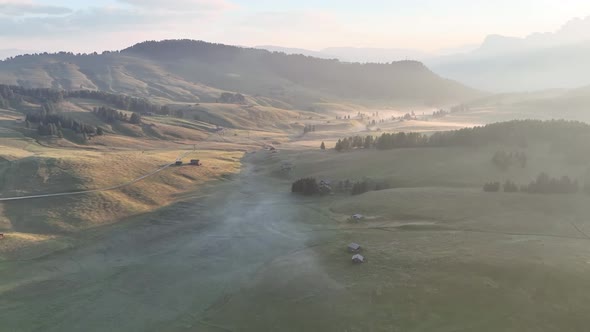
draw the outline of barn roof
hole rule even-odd
[[[352,260],[356,262],[364,262],[364,256],[363,256],[359,254],[354,254],[356,255],[352,256]]]
[[[360,245],[356,243],[350,243],[348,246],[348,248],[356,250],[360,248]]]

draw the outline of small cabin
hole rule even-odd
[[[199,159],[191,159],[190,161],[190,165],[196,166],[200,166],[203,164],[201,164]]]
[[[351,216],[351,220],[355,221],[359,221],[365,218],[364,217],[364,216],[360,214],[355,214]]]
[[[359,244],[355,243],[351,243],[347,246],[349,252],[359,252],[361,250],[361,246]]]
[[[352,256],[352,262],[356,264],[364,263],[365,257],[359,254],[354,254],[356,255]]]
[[[181,166],[183,163],[183,162],[179,160],[175,162],[176,167],[177,166]]]

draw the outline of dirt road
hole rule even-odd
[[[264,269],[268,263],[314,244],[309,231],[314,225],[305,221],[316,220],[320,223],[323,217],[311,209],[307,210],[287,203],[292,197],[288,192],[257,175],[252,164],[247,164],[240,176],[200,193],[201,197],[193,197],[153,214],[145,216],[105,234],[84,246],[31,261],[0,263],[0,331],[153,331],[218,329],[204,320],[207,314],[224,303],[234,292],[247,285],[259,269]]]

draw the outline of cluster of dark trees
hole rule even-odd
[[[412,132],[408,133],[384,133],[376,138],[371,138],[372,143],[361,145],[366,148],[374,147],[382,150],[401,148],[462,146],[477,147],[494,144],[500,144],[509,146],[526,147],[529,142],[549,142],[555,147],[560,148],[564,151],[572,151],[582,149],[586,152],[589,147],[585,142],[590,141],[590,125],[577,121],[555,120],[546,121],[536,120],[516,120],[512,121],[491,124],[484,126],[471,128],[467,128],[451,131],[437,132],[429,136],[424,134]],[[353,145],[349,138],[340,141],[338,152],[352,149]],[[354,147],[359,147],[357,143]]]
[[[498,192],[502,190],[502,188],[504,192],[517,192],[520,190],[519,186],[515,183],[509,180],[507,180],[503,185],[499,182],[491,182],[484,184],[483,190],[486,192]]]
[[[138,98],[120,94],[114,94],[101,91],[89,90],[78,90],[76,91],[68,91],[64,92],[64,98],[80,98],[97,100],[114,105],[117,108],[143,114],[151,113],[163,115],[170,115],[170,110],[168,106],[163,106],[155,104],[144,98]]]
[[[541,173],[538,177],[527,186],[523,188],[525,192],[534,193],[540,193],[544,194],[553,193],[559,193],[563,194],[568,193],[577,193],[579,190],[579,184],[577,180],[572,180],[567,176],[563,176],[560,178],[553,178],[545,173]]]
[[[311,132],[315,132],[316,130],[316,129],[315,125],[308,124],[304,126],[303,133],[305,134]]]
[[[391,187],[389,182],[385,180],[378,181],[369,179],[364,179],[363,181],[356,182],[352,185],[351,192],[352,195],[359,195],[371,191],[376,191],[390,189]]]
[[[243,95],[239,93],[235,93],[223,92],[220,96],[218,102],[222,103],[235,104],[244,104],[246,103],[246,99]]]
[[[406,121],[413,120],[417,119],[417,117],[414,112],[413,110],[411,113],[406,113],[405,115],[398,118],[400,120],[404,120]]]
[[[321,193],[320,192],[320,187],[315,178],[305,178],[295,181],[292,185],[292,192],[295,193],[306,195],[308,196]]]
[[[449,114],[449,112],[442,109],[441,109],[437,111],[433,111],[432,115],[434,118],[438,118],[443,117]]]
[[[80,98],[96,100],[111,104],[120,109],[126,110],[143,114],[148,113],[154,113],[164,115],[170,114],[170,109],[166,106],[162,106],[152,103],[144,98],[138,98],[125,95],[108,93],[103,91],[87,90],[82,90],[68,91],[44,88],[27,88],[19,86],[0,85],[0,103],[5,107],[12,106],[14,107],[24,101],[29,101],[42,104],[49,103],[57,103],[67,98]]]
[[[39,135],[44,136],[57,136],[61,138],[63,137],[63,133],[61,129],[58,125],[51,123],[40,123],[38,126],[37,130]]]
[[[515,183],[508,180],[503,185],[498,182],[490,182],[485,184],[483,188],[485,192],[498,192],[502,190],[505,192],[519,192],[545,194],[570,194],[579,192],[580,188],[579,184],[577,180],[573,180],[567,176],[563,176],[559,178],[551,178],[547,173],[542,173],[537,176],[538,177],[527,185],[519,186]]]
[[[334,189],[338,192],[343,193],[349,193],[352,195],[359,195],[371,191],[376,191],[390,189],[392,185],[386,180],[376,180],[367,178],[360,181],[353,181],[347,180],[343,181],[339,181]],[[315,178],[309,177],[311,178],[303,178],[296,181],[292,184],[292,192],[305,195],[326,194],[332,192],[332,187],[322,181],[319,184]]]
[[[358,136],[344,138],[338,140],[335,146],[335,150],[339,152],[344,151],[360,148],[369,148],[373,147],[374,141],[374,137],[369,135],[365,137],[360,136],[356,135]]]
[[[93,109],[93,113],[104,121],[108,123],[113,123],[117,121],[128,122],[134,124],[140,124],[142,120],[140,114],[135,112],[129,117],[127,114],[108,107],[96,107]]]
[[[378,137],[374,141],[374,146],[378,149],[384,150],[391,149],[409,147],[417,147],[428,146],[428,142],[429,136],[419,133],[412,132],[408,133],[401,132],[399,133],[385,133]]]
[[[82,134],[85,138],[89,135],[101,135],[105,132],[101,128],[92,126],[77,120],[71,118],[62,114],[58,114],[51,102],[47,104],[43,105],[40,111],[36,112],[27,113],[25,119],[25,126],[31,128],[33,124],[37,124],[37,128],[39,135],[46,136],[54,136],[63,137],[62,129],[69,129],[79,134]]]
[[[341,180],[336,183],[335,190],[336,192],[345,193],[349,193],[352,195],[359,195],[371,191],[375,191],[384,190],[392,188],[391,183],[387,180],[378,180],[366,178],[360,181],[352,181],[348,179],[343,181]]]
[[[522,168],[526,167],[527,161],[527,155],[523,152],[511,152],[509,153],[503,150],[495,152],[492,158],[492,163],[500,169],[505,170],[513,166],[518,166]]]

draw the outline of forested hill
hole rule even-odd
[[[203,100],[216,98],[222,90],[274,98],[300,107],[319,100],[409,101],[432,105],[464,101],[480,95],[479,92],[452,81],[439,77],[419,62],[404,61],[387,64],[358,64],[294,55],[188,40],[170,40],[157,42],[144,42],[118,52],[106,52],[102,54],[78,55],[66,53],[21,56],[0,62],[0,83],[33,87],[46,87],[66,89],[94,89],[140,96],[192,101],[196,98]]]

